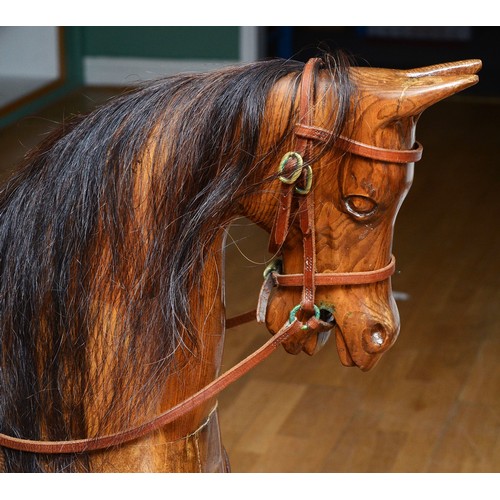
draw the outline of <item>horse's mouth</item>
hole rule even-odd
[[[351,367],[356,366],[363,371],[367,371],[374,367],[380,358],[384,349],[367,345],[364,332],[360,335],[355,335],[359,330],[359,325],[342,325],[348,334],[354,335],[354,338],[347,337],[347,341],[342,329],[335,318],[335,309],[331,306],[326,306],[322,305],[320,308],[320,314],[319,318],[322,325],[320,331],[304,335],[302,333],[288,338],[283,343],[283,347],[288,353],[296,355],[303,351],[311,356],[317,354],[327,342],[332,332],[335,336],[336,345],[341,364],[347,367]],[[378,343],[382,337],[382,333],[377,331],[373,333],[371,338]],[[274,335],[276,333],[268,326],[270,333]]]
[[[345,366],[350,367],[355,365],[339,326],[335,323],[333,330],[334,331],[337,350],[341,363]]]
[[[374,367],[381,355],[376,355],[356,350],[358,352],[352,353],[348,346],[341,329],[336,322],[333,329],[335,336],[337,351],[342,365],[349,367],[357,366],[359,368],[363,371],[367,371]]]

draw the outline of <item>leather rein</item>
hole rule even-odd
[[[0,446],[26,452],[52,454],[88,452],[118,446],[145,436],[188,413],[201,404],[212,398],[264,360],[285,341],[292,336],[330,330],[332,325],[321,320],[318,307],[314,303],[316,286],[339,286],[369,284],[387,280],[395,272],[395,260],[393,255],[389,263],[381,269],[358,272],[332,273],[316,273],[315,260],[314,196],[311,188],[313,171],[307,160],[311,157],[313,142],[327,142],[332,140],[332,132],[312,125],[314,82],[315,74],[322,60],[314,57],[305,64],[302,77],[299,102],[299,119],[294,131],[296,138],[295,151],[286,154],[280,165],[281,194],[275,221],[270,238],[270,248],[274,253],[280,249],[288,233],[292,209],[292,199],[298,198],[297,213],[303,240],[304,264],[303,274],[281,274],[274,268],[267,271],[260,295],[257,310],[226,320],[226,327],[231,328],[255,319],[255,313],[259,322],[264,322],[268,299],[274,286],[285,286],[302,287],[302,300],[292,311],[289,321],[261,347],[206,386],[185,400],[150,420],[135,427],[104,436],[64,441],[48,441],[24,439],[0,434]],[[422,155],[422,147],[418,142],[411,150],[395,150],[372,146],[340,136],[335,139],[334,145],[345,152],[377,161],[403,164],[418,161]]]

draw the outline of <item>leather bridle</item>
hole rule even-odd
[[[280,166],[281,172],[281,192],[276,217],[270,239],[270,252],[278,252],[285,240],[289,229],[293,196],[298,197],[298,211],[299,227],[302,234],[304,262],[302,275],[281,275],[275,272],[273,277],[277,286],[302,286],[302,301],[297,307],[306,318],[314,314],[319,317],[319,310],[314,301],[316,285],[330,286],[367,284],[385,280],[393,274],[395,269],[395,260],[393,255],[389,264],[380,269],[370,271],[342,273],[316,273],[314,194],[310,189],[312,174],[311,166],[307,162],[312,156],[313,142],[329,142],[334,140],[335,147],[345,152],[379,161],[395,163],[405,163],[417,161],[422,157],[422,146],[417,142],[412,150],[394,150],[372,146],[341,136],[336,138],[332,137],[332,132],[312,125],[313,112],[314,75],[322,61],[318,57],[308,61],[303,72],[299,103],[299,118],[294,130],[296,138],[296,150],[285,155]],[[302,177],[303,187],[295,185]],[[302,169],[297,175],[298,168]]]
[[[294,130],[296,139],[295,150],[287,154],[280,165],[281,193],[275,221],[271,232],[270,249],[277,252],[283,244],[288,233],[292,211],[292,200],[296,197],[298,201],[297,216],[303,241],[304,263],[302,274],[280,274],[276,268],[266,273],[256,313],[258,321],[264,322],[269,297],[273,287],[278,286],[302,287],[302,298],[285,325],[260,348],[189,398],[141,425],[106,436],[62,441],[43,441],[18,438],[0,433],[0,446],[27,452],[51,454],[88,452],[118,446],[145,436],[186,414],[216,395],[265,359],[291,336],[331,330],[331,324],[320,320],[319,310],[314,301],[316,286],[337,286],[369,284],[387,280],[395,271],[395,260],[392,255],[389,263],[381,269],[358,272],[330,273],[316,273],[314,198],[311,188],[313,171],[309,162],[314,142],[333,142],[335,147],[345,152],[378,161],[403,164],[418,161],[422,155],[422,147],[418,142],[411,150],[395,150],[372,146],[341,136],[333,138],[330,131],[312,125],[313,98],[315,73],[320,67],[321,59],[314,58],[306,63],[302,77],[299,101],[299,118]],[[255,318],[255,311],[227,320],[226,324],[228,328],[247,322]]]

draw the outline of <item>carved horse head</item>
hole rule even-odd
[[[412,183],[415,160],[420,158],[421,148],[415,141],[415,129],[419,117],[425,109],[440,100],[476,83],[480,61],[465,61],[410,70],[351,67],[348,73],[352,88],[348,116],[339,135],[332,133],[332,119],[339,104],[339,95],[330,73],[321,67],[321,61],[312,59],[309,76],[304,72],[296,101],[298,117],[294,136],[286,146],[292,154],[300,141],[308,141],[305,148],[310,171],[306,180],[305,167],[301,167],[302,180],[296,180],[303,187],[309,180],[313,222],[315,264],[311,274],[316,313],[329,324],[334,334],[341,362],[347,366],[357,366],[364,370],[372,368],[383,353],[394,344],[400,329],[399,315],[392,293],[390,275],[394,270],[394,259],[391,253],[394,225],[398,211]],[[281,164],[281,180],[274,179],[264,201],[267,213],[259,212],[259,220],[279,241],[272,243],[272,250],[281,255],[280,271],[274,274],[282,277],[270,300],[266,318],[267,327],[273,335],[280,329],[292,311],[300,310],[304,301],[305,255],[302,243],[301,214],[305,209],[304,194],[283,190],[283,182],[292,181],[290,174],[284,174]],[[313,355],[324,343],[330,334],[324,327],[322,331],[310,329],[298,338],[290,339],[284,343],[286,351],[296,354],[302,350]],[[280,236],[276,236],[278,222],[273,221],[274,213],[287,210],[282,205],[285,196],[294,196]],[[289,87],[284,83],[275,89],[275,93],[284,92]],[[296,163],[296,159],[288,154],[283,163]],[[288,275],[297,275],[295,286],[280,286],[293,284]],[[290,171],[298,172],[296,165]]]

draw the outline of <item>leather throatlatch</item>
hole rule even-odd
[[[315,262],[316,254],[315,247],[314,192],[311,188],[313,171],[310,163],[313,141],[327,142],[333,137],[331,132],[312,125],[314,105],[314,78],[322,62],[320,58],[308,60],[304,67],[299,98],[299,119],[295,129],[296,142],[294,151],[282,163],[280,172],[282,180],[280,200],[270,239],[270,248],[274,254],[279,251],[287,236],[292,213],[292,201],[296,196],[298,200],[298,221],[303,240],[304,262],[303,274],[284,275],[275,270],[268,272],[261,291],[257,312],[257,321],[265,321],[267,302],[274,286],[302,287],[301,303],[293,310],[289,321],[260,348],[189,398],[141,425],[106,436],[62,441],[48,441],[24,439],[0,434],[0,446],[26,452],[52,454],[88,452],[117,446],[143,437],[188,413],[201,404],[213,397],[265,359],[288,339],[299,335],[305,331],[309,334],[330,329],[331,325],[320,320],[318,308],[314,303],[316,285],[335,286],[369,284],[387,279],[394,273],[395,261],[394,256],[384,268],[364,272],[316,273]],[[375,147],[340,136],[335,139],[334,146],[348,153],[384,162],[403,163],[419,161],[423,148],[417,142],[413,149],[400,151]],[[226,320],[227,327],[233,327],[255,318],[255,311]]]

